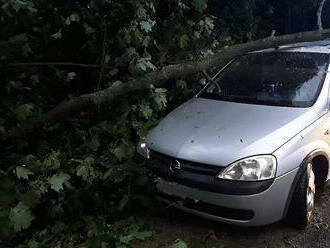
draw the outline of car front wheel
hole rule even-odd
[[[287,216],[287,220],[290,225],[299,229],[304,229],[311,221],[313,213],[314,207],[315,185],[315,176],[313,170],[312,163],[309,161],[304,171],[300,177],[292,197]]]

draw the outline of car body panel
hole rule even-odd
[[[278,221],[284,218],[294,187],[300,166],[308,159],[321,155],[327,159],[328,163],[327,179],[329,179],[330,143],[330,117],[329,106],[330,76],[327,72],[320,94],[312,107],[303,108],[268,106],[230,102],[199,98],[198,95],[180,106],[163,119],[146,137],[147,147],[163,154],[176,158],[199,163],[219,166],[219,170],[242,158],[260,154],[271,154],[275,156],[277,161],[277,170],[273,184],[263,192],[257,194],[245,195],[222,194],[198,189],[162,180],[158,182],[157,187],[160,192],[184,198],[188,197],[197,201],[201,200],[211,204],[237,209],[253,210],[255,216],[249,220],[227,219],[183,206],[176,202],[170,202],[165,199],[160,199],[182,210],[214,220],[239,225],[250,226],[263,225]],[[310,47],[297,46],[284,48],[286,52],[321,52],[330,53],[330,40],[326,40],[328,47],[318,47],[322,42]],[[272,52],[267,49],[259,52]]]
[[[302,108],[278,107],[237,103],[205,99],[201,98],[194,98],[173,111],[154,128],[147,137],[147,144],[149,148],[171,156],[196,162],[214,165],[225,166],[241,158],[258,154],[269,154],[279,147],[310,124],[317,118],[317,114],[313,108]]]
[[[213,204],[230,208],[239,209],[244,209],[253,210],[254,214],[253,218],[249,220],[235,220],[212,215],[186,208],[179,204],[173,205],[173,206],[183,210],[189,212],[214,220],[242,226],[257,226],[269,224],[281,220],[283,217],[286,205],[286,201],[290,191],[290,187],[298,171],[298,168],[280,177],[276,178],[272,186],[265,191],[258,194],[242,196],[213,193],[196,189],[173,183],[160,180],[157,185],[158,190],[169,195],[173,195],[185,198],[191,198],[207,202]],[[159,199],[172,205],[173,204],[160,197]]]
[[[330,158],[330,135],[325,132],[330,129],[330,112],[328,111],[329,107],[329,91],[330,77],[329,72],[326,77],[319,97],[315,104],[313,105],[316,115],[315,121],[313,122],[304,129],[302,129],[299,133],[272,152],[272,154],[278,159],[277,176],[281,175],[299,166],[302,160],[310,154],[315,151],[322,150],[325,157]],[[329,171],[327,177],[329,179]]]

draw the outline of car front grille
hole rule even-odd
[[[271,186],[274,180],[274,179],[259,181],[239,181],[225,180],[217,178],[216,175],[222,171],[224,167],[215,166],[211,165],[193,162],[175,158],[152,150],[150,152],[150,157],[149,161],[154,172],[159,178],[169,182],[173,182],[193,188],[210,192],[234,195],[250,195],[262,192]],[[173,170],[172,166],[177,160],[181,167],[177,170]]]
[[[183,171],[191,172],[194,173],[202,175],[215,176],[218,174],[222,167],[210,165],[179,159],[163,154],[153,150],[150,150],[150,157],[152,161],[153,162],[157,164],[157,166],[162,166],[169,167],[171,163],[172,162],[176,160],[179,161]]]

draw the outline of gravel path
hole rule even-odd
[[[262,227],[240,227],[214,222],[172,209],[163,210],[155,214],[145,216],[144,219],[149,229],[154,231],[154,235],[150,240],[136,245],[135,248],[168,248],[177,238],[185,241],[189,248],[232,248],[249,247],[258,248],[265,247],[270,248],[295,247],[300,248],[302,247],[307,248],[311,247],[318,248],[330,247],[330,186],[327,186],[325,190],[317,194],[315,210],[312,224],[304,231],[294,229],[281,222]]]

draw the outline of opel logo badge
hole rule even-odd
[[[177,160],[173,160],[175,161],[171,161],[170,166],[170,171],[174,173],[175,172],[177,172],[181,170],[182,168],[182,167],[179,161]]]

